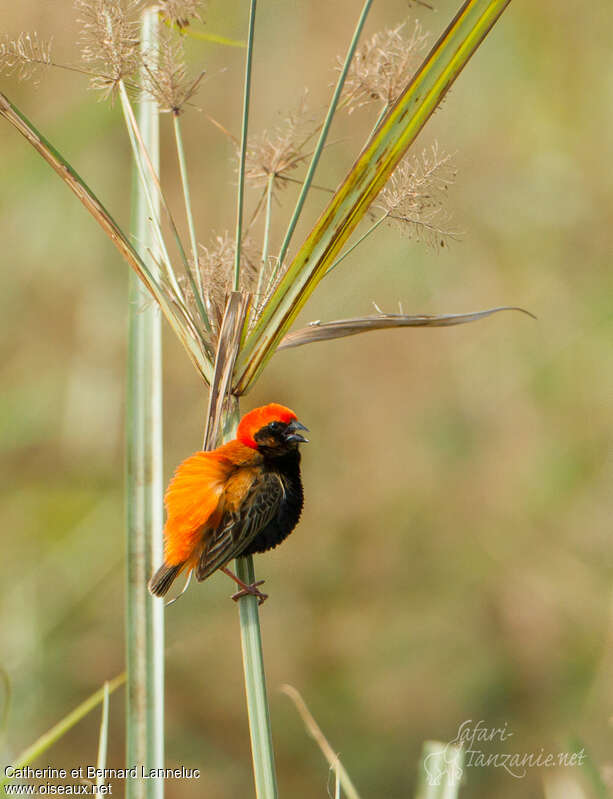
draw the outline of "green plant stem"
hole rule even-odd
[[[252,67],[256,6],[256,0],[250,0],[250,11],[245,72],[243,106],[240,158],[239,163],[239,176],[237,196],[237,213],[234,274],[234,290],[238,292],[240,283],[240,263],[243,217],[245,164],[248,133],[251,75]]]
[[[328,274],[344,260],[357,246],[380,226],[388,217],[388,213],[386,213],[376,221],[363,235],[359,237],[357,241],[341,254],[331,265],[325,274]]]
[[[97,768],[100,772],[96,779],[96,783],[99,793],[101,786],[105,781],[102,775],[103,770],[106,768],[108,749],[109,713],[109,683],[105,682],[103,689],[103,698],[97,761]]]
[[[366,0],[364,5],[347,52],[344,63],[335,88],[325,120],[323,125],[295,208],[279,253],[277,270],[281,267],[287,253],[296,225],[301,213],[317,167],[342,91],[349,68],[362,30],[373,0]]]
[[[273,745],[264,666],[259,614],[258,599],[250,594],[241,598],[238,603],[245,684],[250,731],[256,793],[257,799],[277,799],[277,787]],[[235,564],[237,576],[247,584],[253,584],[256,580],[252,555],[236,559]]]
[[[266,205],[263,244],[261,262],[261,266],[256,290],[255,301],[257,305],[261,305],[263,299],[262,297],[263,279],[268,263],[269,239],[271,219],[273,189],[275,174],[271,173],[268,178],[266,192]]]
[[[181,177],[184,199],[192,252],[193,268],[196,276],[196,280],[201,299],[203,300],[204,296],[201,272],[198,266],[198,258],[197,241],[191,203],[184,148],[179,115],[173,113],[173,126]]]
[[[126,476],[127,568],[126,645],[127,663],[126,760],[128,768],[137,766],[138,776],[126,779],[126,799],[162,799],[164,787],[163,778],[144,779],[140,769],[164,768],[163,696],[164,632],[163,600],[151,596],[147,588],[148,578],[162,560],[163,506],[162,453],[161,319],[158,308],[151,303],[141,282],[131,274],[130,285],[130,301],[126,436],[127,472]],[[159,220],[160,200],[154,189],[153,178],[143,170],[136,147],[135,154],[136,167],[133,171],[133,197],[132,230],[150,261],[149,269],[155,273],[159,252],[157,248],[164,241],[151,226],[150,217]],[[155,172],[159,174],[159,118],[156,102],[143,96],[139,105],[138,127]],[[144,51],[153,51],[158,21],[157,13],[150,9],[143,13],[141,28],[141,46]]]
[[[29,765],[45,752],[57,741],[61,738],[89,713],[103,702],[106,693],[111,694],[126,681],[126,674],[123,673],[107,683],[84,701],[41,736],[30,746],[20,753],[10,766],[12,770],[19,769]],[[11,777],[6,776],[6,769],[0,772],[0,790]]]

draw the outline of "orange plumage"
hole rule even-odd
[[[234,557],[270,548],[285,538],[298,522],[302,505],[302,486],[300,477],[298,444],[307,440],[297,431],[307,429],[298,422],[294,412],[278,404],[271,404],[245,414],[238,427],[236,439],[210,452],[196,452],[179,465],[165,495],[167,519],[164,531],[164,563],[152,578],[148,586],[153,594],[163,596],[180,572],[194,569],[197,579],[203,580]],[[249,592],[262,596],[256,589]]]

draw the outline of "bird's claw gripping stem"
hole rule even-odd
[[[264,580],[260,580],[248,585],[247,584],[237,592],[233,594],[231,598],[235,601],[238,601],[242,596],[252,595],[258,598],[258,605],[260,605],[268,598],[268,594],[261,592],[257,587],[265,582]]]
[[[251,584],[248,584],[244,582],[228,569],[225,567],[220,569],[240,586],[240,590],[233,594],[231,597],[236,603],[242,597],[250,595],[257,597],[259,606],[269,597],[258,589],[258,586],[263,584],[265,580],[259,580]]]

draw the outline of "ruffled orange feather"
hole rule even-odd
[[[206,530],[216,527],[222,517],[227,481],[237,468],[257,463],[261,458],[257,452],[235,440],[210,452],[198,452],[189,457],[180,464],[168,487],[165,497],[167,519],[164,531],[165,543],[165,563],[170,566],[179,565],[198,557]]]
[[[218,457],[214,452],[198,452],[183,461],[178,467],[165,495],[165,505],[167,513],[167,519],[164,532],[165,540],[165,561],[169,566],[183,563],[191,558],[202,540],[203,529],[217,509],[223,494],[225,481],[234,468],[230,461]]]

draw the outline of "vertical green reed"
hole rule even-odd
[[[164,625],[162,600],[154,598],[148,592],[147,581],[155,566],[161,561],[163,516],[162,449],[161,324],[160,310],[136,275],[131,273],[129,294],[129,336],[126,445],[127,451],[127,576],[126,645],[127,667],[126,758],[127,767],[138,766],[139,776],[126,782],[126,799],[163,799],[163,779],[141,779],[141,768],[163,768],[164,756],[163,712],[164,706],[163,679]],[[155,256],[160,251],[150,219],[150,209],[135,166],[132,187],[132,231],[138,248],[151,271],[156,274]],[[153,101],[143,97],[138,109],[138,123],[155,171],[159,173],[159,128],[157,107]],[[157,14],[153,9],[143,12],[141,27],[141,47],[147,51],[156,40]],[[151,184],[150,193],[155,199],[159,219],[159,196]]]
[[[240,265],[241,247],[243,235],[244,192],[245,186],[245,167],[249,117],[252,66],[256,10],[257,0],[251,0],[250,5],[247,51],[245,62],[245,70],[243,104],[241,132],[241,144],[239,158],[239,177],[237,193],[237,211],[234,277],[234,290],[238,292],[240,284]]]
[[[239,601],[239,616],[245,685],[249,723],[255,786],[257,799],[276,799],[278,794],[270,717],[260,628],[258,600],[255,596],[244,596]],[[248,585],[256,581],[252,555],[236,559],[236,575]]]

